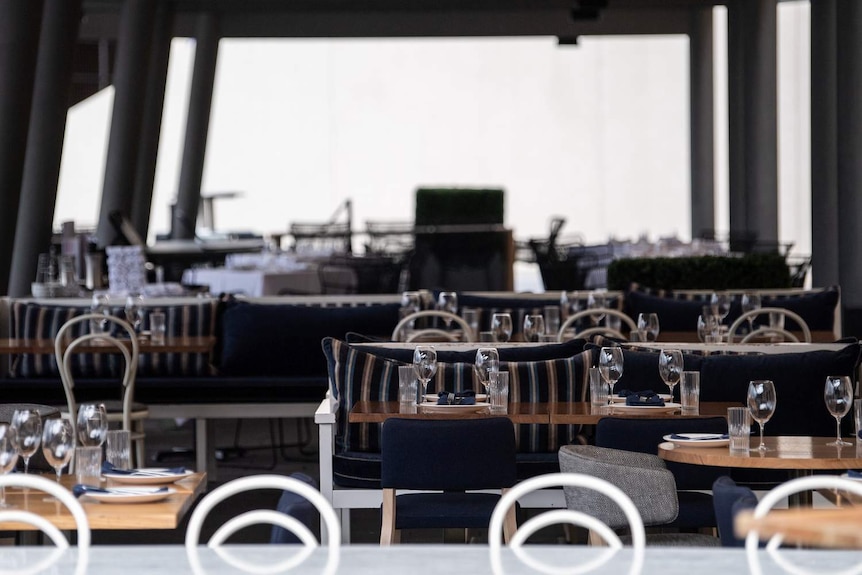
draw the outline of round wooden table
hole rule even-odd
[[[60,417],[60,409],[56,407],[46,405],[27,403],[9,403],[7,404],[0,404],[0,422],[7,423],[11,422],[12,414],[17,410],[33,410],[37,412],[43,421],[48,418]]]

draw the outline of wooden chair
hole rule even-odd
[[[145,458],[144,432],[143,423],[150,415],[146,405],[134,401],[134,389],[138,365],[139,347],[136,333],[130,324],[116,317],[99,314],[85,314],[71,319],[61,326],[55,338],[55,356],[66,396],[68,413],[77,437],[76,421],[77,405],[75,394],[75,378],[73,374],[73,363],[75,355],[88,345],[104,345],[123,356],[124,362],[120,399],[99,400],[93,403],[103,403],[107,410],[109,422],[120,422],[122,429],[130,431],[132,440],[135,446],[135,464],[139,466],[144,464]],[[74,328],[80,324],[86,325],[105,321],[114,326],[128,339],[128,344],[108,332],[91,332],[71,338]]]
[[[410,326],[414,324],[416,320],[424,318],[437,318],[457,324],[463,331],[463,340],[469,342],[475,341],[475,335],[472,328],[464,319],[457,315],[452,313],[438,310],[426,310],[412,313],[400,320],[393,330],[391,337],[392,341],[406,341],[403,331]],[[444,341],[449,339],[447,337]]]

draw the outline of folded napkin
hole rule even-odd
[[[626,406],[664,406],[665,404],[664,400],[657,394],[648,390],[646,391],[639,392],[626,396]]]
[[[848,470],[847,475],[849,478],[858,479],[862,479],[862,471],[854,470],[850,469],[852,470]]]
[[[438,393],[438,398],[437,405],[475,405],[476,402],[475,393],[472,389],[467,391],[459,392],[452,392],[444,391]]]
[[[723,439],[729,439],[729,434],[703,434],[695,436],[691,436],[687,434],[675,434],[671,434],[671,438],[677,440],[700,441],[709,441]]]
[[[137,469],[124,469],[118,468],[109,462],[103,462],[101,470],[103,474],[129,475],[145,473],[152,473],[150,472]],[[185,467],[175,467],[173,468],[168,468],[163,471],[164,474],[183,474],[187,471]]]
[[[632,395],[655,395],[654,391],[650,389],[639,391],[634,391],[626,389],[623,389],[618,392],[617,397],[628,397]]]
[[[76,498],[91,493],[112,494],[135,495],[145,495],[159,493],[168,491],[168,487],[154,488],[103,488],[95,486],[83,484],[75,484],[72,490],[73,494]]]

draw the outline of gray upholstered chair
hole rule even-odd
[[[645,526],[663,526],[675,520],[679,509],[676,485],[673,475],[658,456],[647,454],[586,445],[568,445],[561,448],[559,452],[560,471],[596,476],[617,486],[631,498],[641,515]],[[564,487],[565,500],[568,508],[590,514],[613,528],[624,528],[627,524],[626,518],[615,504],[603,495],[582,488]],[[719,538],[693,533],[656,533],[647,535],[647,545],[719,546]]]

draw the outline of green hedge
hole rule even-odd
[[[633,282],[655,289],[744,289],[748,288],[769,289],[791,287],[790,273],[784,257],[779,254],[751,254],[738,257],[706,256],[674,258],[655,258],[621,259],[613,261],[608,267],[607,278],[608,290],[626,290]]]

